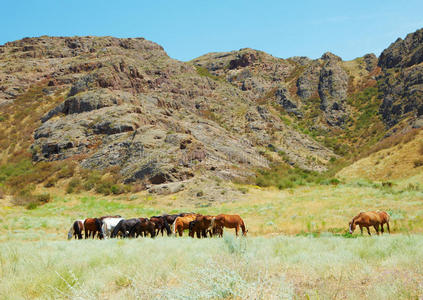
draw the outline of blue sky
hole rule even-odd
[[[235,50],[246,47],[262,50],[275,56],[285,58],[296,55],[302,55],[317,58],[328,50],[346,59],[352,59],[373,51],[377,55],[392,42],[398,38],[423,27],[423,0],[417,0],[329,1],[288,1],[216,0],[202,1],[152,0],[148,1],[70,0],[32,0],[6,1],[2,2],[2,13],[0,19],[0,44],[22,38],[45,35],[60,36],[88,35],[126,37],[144,37],[163,46],[171,57],[182,60],[189,60],[209,52]]]

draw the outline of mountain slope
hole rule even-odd
[[[190,64],[170,59],[160,46],[143,39],[125,39],[88,37],[60,38],[40,37],[8,43],[0,48],[0,77],[2,81],[2,129],[10,128],[16,133],[11,137],[15,141],[23,140],[19,150],[28,146],[28,132],[20,132],[21,127],[30,124],[31,130],[35,129],[31,142],[31,155],[34,162],[65,160],[76,160],[83,168],[105,170],[117,168],[124,182],[142,181],[152,184],[185,180],[203,172],[225,178],[234,178],[254,175],[255,168],[267,167],[272,161],[282,160],[277,151],[283,152],[289,163],[305,168],[323,170],[334,153],[306,135],[295,130],[281,120],[278,111],[270,105],[260,105],[248,94],[230,84],[203,72]],[[2,159],[6,162],[16,156],[17,145],[4,143],[2,150]],[[22,112],[21,104],[31,109]],[[20,122],[15,122],[18,115],[23,113]],[[1,139],[5,140],[10,136],[7,132]],[[37,90],[36,94],[27,91]]]
[[[7,171],[0,172],[0,185],[18,181],[11,169],[24,170],[31,159],[34,169],[29,177],[34,179],[40,168],[45,175],[34,181],[40,183],[59,172],[73,176],[92,170],[116,175],[116,180],[124,183],[139,182],[149,185],[183,181],[195,177],[216,177],[230,180],[254,176],[257,170],[271,166],[296,167],[307,170],[326,171],[330,162],[339,159],[349,164],[362,156],[386,137],[421,127],[422,29],[403,40],[399,39],[383,52],[379,59],[372,53],[348,62],[329,52],[314,60],[303,57],[280,59],[260,51],[250,49],[221,53],[210,53],[186,63],[171,59],[161,46],[141,38],[121,39],[110,37],[51,37],[29,38],[0,46],[0,143],[2,168]],[[73,165],[64,168],[60,162]]]

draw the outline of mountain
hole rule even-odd
[[[186,63],[170,58],[161,46],[141,38],[120,39],[111,37],[51,37],[27,38],[0,46],[0,160],[4,170],[21,165],[31,168],[51,169],[42,179],[31,173],[31,180],[39,183],[55,175],[57,162],[75,162],[78,169],[117,174],[120,182],[127,183],[142,182],[146,187],[173,182],[180,182],[195,178],[220,178],[226,180],[241,180],[255,175],[257,170],[276,165],[321,172],[327,170],[333,161],[371,147],[387,136],[422,126],[422,86],[423,30],[419,30],[403,40],[399,39],[383,52],[379,58],[372,53],[348,62],[329,52],[314,60],[305,57],[277,58],[263,52],[251,49],[220,53],[210,53]],[[15,173],[4,171],[0,184],[9,185]]]

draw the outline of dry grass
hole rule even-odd
[[[374,299],[408,299],[421,297],[422,289],[423,271],[416,262],[423,260],[423,238],[419,236],[398,236],[387,237],[348,239],[332,237],[313,238],[299,237],[287,237],[235,239],[229,235],[219,239],[196,240],[188,238],[164,238],[137,240],[125,240],[54,242],[26,242],[12,241],[0,244],[1,279],[0,284],[0,297],[4,299],[34,298],[107,299],[292,299],[296,298],[349,299],[369,298]]]
[[[184,191],[174,195],[158,196],[144,192],[128,195],[99,197],[86,192],[68,195],[58,187],[47,189],[56,195],[50,202],[30,210],[12,205],[6,200],[0,201],[0,298],[8,299],[31,298],[134,299],[257,299],[332,298],[355,299],[359,298],[390,299],[418,298],[422,293],[423,272],[416,262],[423,260],[423,238],[419,234],[423,229],[423,189],[417,176],[405,180],[383,185],[366,181],[349,182],[335,186],[308,186],[280,191],[276,189],[263,189],[253,186],[235,186],[242,197],[208,206],[201,206],[187,200]],[[93,240],[65,242],[67,230],[74,219],[120,213],[124,217],[148,216],[179,211],[197,211],[204,214],[237,213],[243,217],[249,230],[247,239],[235,239],[233,230],[227,230],[223,239],[201,239],[160,237],[155,239],[92,241]],[[349,219],[360,210],[386,209],[391,215],[392,234],[381,237],[359,237],[357,233],[350,237],[346,232]],[[36,193],[42,194],[45,189],[37,186]]]
[[[380,143],[369,156],[361,159],[341,170],[338,174],[339,177],[351,179],[354,178],[365,178],[373,180],[389,180],[401,178],[406,178],[422,172],[420,164],[414,162],[422,160],[421,147],[423,140],[423,130],[411,131],[407,134],[389,138]]]

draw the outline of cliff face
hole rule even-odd
[[[423,107],[423,28],[417,31],[408,35],[404,40],[400,38],[383,51],[379,59],[378,64],[382,69],[382,73],[379,79],[379,87],[383,94],[383,102],[380,108],[380,112],[386,125],[391,127],[403,120],[407,118],[411,120],[418,119],[413,122],[422,123]]]
[[[30,38],[8,43],[0,47],[0,127],[0,144],[3,161],[8,161],[19,151],[30,150],[33,162],[73,159],[83,168],[105,170],[117,167],[125,182],[143,181],[152,184],[185,180],[197,176],[215,176],[227,179],[250,176],[258,168],[268,167],[272,162],[281,162],[307,169],[322,171],[330,159],[346,152],[338,151],[341,146],[358,147],[386,131],[379,124],[382,118],[388,128],[407,118],[414,120],[423,114],[422,97],[422,29],[402,40],[398,40],[383,52],[379,60],[372,54],[350,61],[343,61],[340,57],[328,52],[319,59],[313,60],[303,57],[280,59],[260,51],[245,49],[224,53],[210,53],[186,63],[171,59],[159,45],[141,38],[133,39],[121,39],[109,37],[50,37]],[[24,141],[31,135],[29,150]]]

